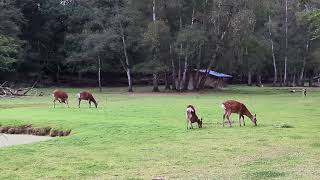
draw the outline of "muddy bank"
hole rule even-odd
[[[27,135],[44,136],[49,136],[53,137],[60,136],[66,136],[70,135],[71,131],[72,130],[63,130],[55,129],[50,127],[40,128],[36,128],[32,127],[32,125],[11,126],[4,126],[0,125],[0,133],[9,134],[23,134]]]

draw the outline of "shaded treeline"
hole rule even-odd
[[[76,77],[80,80],[89,75],[96,77],[97,85],[101,86],[101,80],[104,73],[123,74],[127,77],[128,90],[133,91],[133,80],[137,73],[151,75],[153,82],[153,91],[159,91],[158,85],[160,80],[166,85],[166,89],[181,90],[186,90],[189,79],[188,74],[196,69],[212,69],[231,74],[237,79],[241,79],[249,85],[253,83],[261,84],[263,80],[278,85],[302,85],[307,78],[312,85],[313,77],[320,72],[319,66],[320,46],[318,42],[320,22],[319,10],[320,4],[317,0],[169,0],[9,0],[0,0],[0,73],[2,81],[13,75],[18,78],[50,79],[56,83],[67,77]],[[197,71],[194,75],[194,90],[202,89],[207,76],[200,76]],[[119,78],[114,75],[113,79]]]

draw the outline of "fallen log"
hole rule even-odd
[[[0,97],[5,97],[9,96],[13,97],[18,96],[27,96],[28,92],[29,92],[34,89],[38,82],[39,81],[35,81],[31,87],[24,88],[20,88],[16,89],[6,86],[4,86],[7,82],[7,81],[3,83],[0,86]]]

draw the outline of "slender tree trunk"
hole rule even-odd
[[[170,55],[172,66],[172,90],[177,90],[176,83],[176,72],[175,65],[172,53],[172,47],[170,44]]]
[[[197,90],[199,86],[199,77],[201,62],[201,60],[202,56],[201,58],[202,52],[202,45],[200,45],[199,48],[199,53],[198,58],[199,56],[198,60],[197,69],[194,80],[193,90]]]
[[[216,53],[218,49],[218,47],[217,47],[215,52],[213,56],[212,55],[212,59],[209,64],[203,76],[202,77],[201,79],[200,77],[199,88],[197,90],[198,92],[201,88],[202,90],[205,86],[205,83],[212,67],[214,62],[215,62],[217,57],[217,53]]]
[[[99,92],[102,92],[101,79],[101,59],[99,54],[98,56],[98,80],[99,88]]]
[[[81,81],[82,79],[82,74],[79,70],[78,75],[78,80]]]
[[[178,58],[178,67],[179,65],[178,70],[178,83],[177,87],[178,86],[177,88],[180,92],[181,90],[181,68],[182,70],[181,63],[181,55],[183,50],[183,46],[184,45],[180,44],[180,54]],[[179,22],[179,29],[182,30],[182,16],[180,11]]]
[[[188,55],[185,55],[184,68],[182,80],[182,88],[184,91],[188,89],[186,89],[187,85],[186,83],[187,78],[187,74],[188,64]]]
[[[247,84],[248,86],[252,86],[252,75],[250,71],[248,71],[248,77]]]
[[[312,87],[313,85],[313,77],[314,76],[310,75],[309,80],[309,87]]]
[[[262,86],[262,78],[260,72],[257,76],[257,86],[260,87]]]
[[[61,82],[60,81],[60,66],[58,62],[57,66],[56,79],[57,83]]]
[[[301,68],[299,80],[298,82],[299,86],[304,86],[304,77],[306,62],[307,57],[309,50],[309,41],[307,41],[305,48],[305,54],[303,58],[303,63]]]
[[[156,19],[156,0],[153,0],[153,20],[155,23]]]
[[[182,85],[184,87],[182,87],[184,91],[188,90],[187,73],[188,75],[188,64],[189,52],[188,52],[190,48],[190,46],[191,45],[187,44],[185,54],[184,70],[183,72]],[[193,8],[191,22],[191,26],[193,26],[194,17],[195,15],[195,10],[193,6]]]
[[[288,52],[287,54],[288,46],[288,0],[286,0],[285,3],[285,52],[284,67],[284,71],[283,84],[286,85],[287,85],[287,60]]]
[[[131,70],[129,67],[126,72],[127,73],[128,83],[128,92],[133,92],[133,87],[131,75]]]
[[[277,68],[275,55],[274,48],[274,42],[272,36],[271,24],[272,22],[270,14],[269,16],[269,36],[271,44],[272,56],[273,61],[274,77],[273,82],[273,86],[276,86],[277,80]]]
[[[294,87],[296,86],[296,72],[295,69],[293,74],[291,86]]]
[[[127,48],[124,32],[123,27],[121,21],[119,24],[120,26],[121,36],[123,48],[123,52],[125,57],[125,63],[121,62],[124,64],[124,68],[126,72],[128,81],[128,92],[133,92],[133,87],[131,75],[131,71],[130,67],[128,54],[127,52]],[[122,61],[121,58],[120,61]]]
[[[153,75],[153,92],[159,92],[158,81],[158,76],[156,72],[154,72]],[[155,24],[156,20],[156,0],[153,0],[153,14],[152,12],[153,17],[153,21]],[[157,50],[156,48],[153,52],[153,61],[156,62],[156,58]]]
[[[165,90],[170,90],[171,88],[170,89],[169,79],[167,73],[168,72],[164,72],[165,80]]]
[[[158,77],[157,73],[153,73],[153,92],[159,92],[160,91],[158,85]]]
[[[181,68],[182,70],[181,63],[181,58],[179,54],[178,63],[178,79],[177,86],[177,90],[181,91]],[[182,44],[180,47],[180,48],[182,52]]]

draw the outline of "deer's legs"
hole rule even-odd
[[[241,128],[241,115],[239,115],[239,124]]]
[[[228,113],[227,115],[227,119],[229,123],[229,127],[233,126],[231,124],[231,122],[229,118],[231,114],[232,113]]]
[[[91,101],[89,99],[89,108],[91,108]]]
[[[223,123],[223,128],[225,124],[225,119],[228,113],[225,109],[224,111],[223,120],[222,125]]]
[[[66,98],[65,103],[69,109],[69,107],[68,100]]]
[[[78,107],[80,108],[81,99],[79,97],[78,101],[79,99]]]
[[[55,103],[57,99],[55,99],[53,100],[54,106],[55,109]]]
[[[193,129],[193,127],[191,121],[189,119],[188,124],[188,129]]]
[[[244,116],[242,114],[243,124],[245,126]]]

